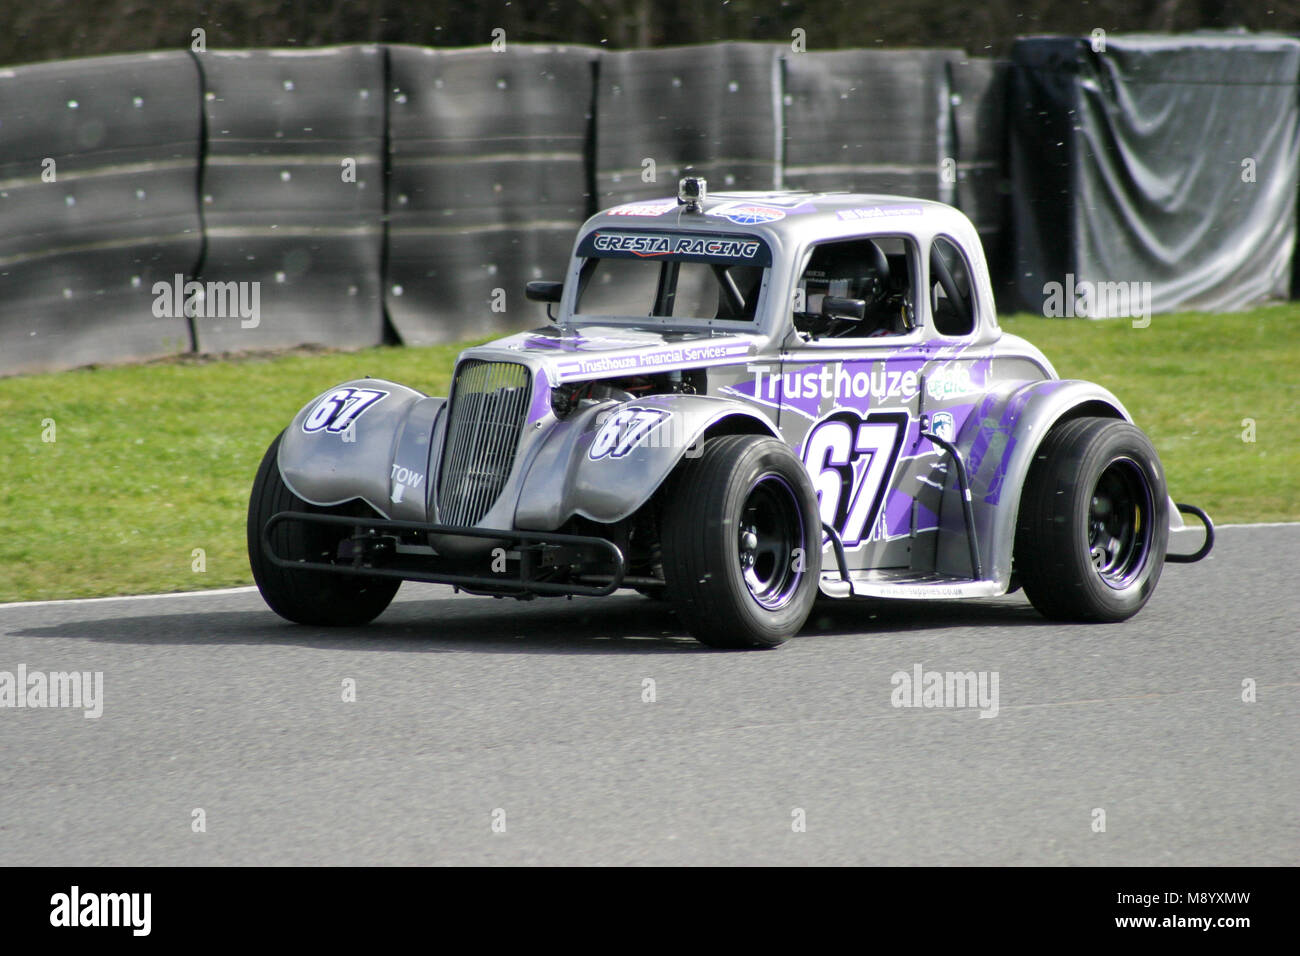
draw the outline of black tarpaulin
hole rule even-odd
[[[1062,311],[1048,300],[1055,287],[1107,286],[1139,289],[1149,311],[1238,309],[1287,294],[1295,236],[1300,59],[1300,42],[1280,36],[1198,35],[1107,37],[1102,50],[1083,39],[1047,37],[1021,39],[1013,46],[1010,107],[1016,283],[1021,305],[1032,310]],[[1092,314],[1135,314],[1113,299],[1093,306]]]
[[[980,234],[990,266],[997,276],[1003,263],[1007,226],[1008,173],[1005,167],[1006,127],[1007,62],[985,58],[951,60],[948,65],[953,118],[956,182],[955,204],[971,219]]]

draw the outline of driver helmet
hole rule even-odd
[[[888,260],[878,245],[869,238],[855,241],[830,243],[815,247],[800,283],[805,296],[804,312],[815,313],[820,311],[822,297],[827,295],[864,300],[869,310],[885,299],[889,274]]]

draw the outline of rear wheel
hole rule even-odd
[[[276,461],[281,438],[277,436],[264,456],[253,485],[248,512],[247,540],[250,563],[256,584],[268,606],[280,616],[297,623],[321,626],[342,626],[362,624],[373,620],[388,606],[402,582],[385,578],[278,567],[262,552],[261,532],[267,521],[277,512],[348,513],[342,508],[326,508],[312,505],[297,497],[284,483]],[[272,531],[272,542],[279,555],[291,560],[334,561],[340,541],[350,534],[345,527],[337,530],[285,521]]]
[[[1015,548],[1016,574],[1032,604],[1045,616],[1059,620],[1113,622],[1129,618],[1142,608],[1153,593],[1162,570],[1168,538],[1168,499],[1163,471],[1154,447],[1141,431],[1125,421],[1090,417],[1071,420],[1055,428],[1044,440],[1029,471],[1020,507]]]
[[[783,442],[769,437],[742,435],[708,440],[699,458],[684,460],[677,470],[664,511],[662,538],[667,594],[684,625],[702,643],[721,648],[761,648],[778,646],[803,627],[818,591],[822,537],[815,493],[804,466]]]

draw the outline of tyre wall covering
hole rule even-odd
[[[206,283],[258,283],[259,317],[216,304],[194,319],[198,348],[204,351],[282,347],[310,343],[338,346],[374,345],[382,340],[383,317],[379,278],[383,243],[384,49],[376,45],[315,49],[199,53],[207,147],[200,190],[207,243],[198,278]]]
[[[894,51],[850,50],[821,53],[787,54],[784,60],[784,181],[787,188],[887,193],[953,202],[956,194],[956,157],[948,64],[963,57],[959,51]],[[944,177],[944,159],[952,160]]]
[[[460,340],[546,323],[544,306],[524,300],[524,285],[529,279],[561,279],[579,226],[592,208],[588,175],[595,50],[510,44],[501,52],[483,48],[444,51],[400,46],[390,47],[389,144],[391,168],[385,298],[390,319],[402,341],[411,345]]]
[[[590,48],[522,45],[449,50],[396,46],[153,54],[61,61],[0,72],[0,374],[208,351],[323,344],[426,343],[484,337],[541,323],[544,308],[522,298],[526,280],[561,277],[579,223],[596,209],[631,199],[672,194],[687,170],[708,177],[711,189],[827,188],[893,192],[954,201],[980,229],[993,271],[1013,276],[1014,292],[999,304],[1041,310],[1048,281],[1150,281],[1153,308],[1239,308],[1288,293],[1296,223],[1300,42],[1282,37],[1200,34],[1174,37],[1110,37],[1103,52],[1074,37],[1019,40],[1008,64],[946,50],[795,52],[786,44],[737,43],[613,53]],[[256,282],[260,291],[256,324],[236,312],[188,317],[160,307],[153,288],[176,277],[232,288]]]
[[[956,183],[954,202],[973,222],[979,232],[995,281],[1005,280],[1007,251],[1010,239],[1009,210],[1010,180],[1006,162],[1008,62],[986,58],[961,58],[947,61],[952,111],[951,127],[955,135]]]
[[[1281,37],[1195,34],[1188,36],[1110,37],[1098,51],[1090,41],[1056,37],[1021,39],[1012,50],[1010,113],[1016,272],[1020,304],[1034,312],[1044,308],[1046,283],[1112,283],[1149,283],[1151,311],[1241,309],[1288,293],[1296,229],[1295,210],[1300,117],[1296,86],[1300,70],[1300,41]]]
[[[59,369],[92,363],[156,357],[191,350],[190,331],[185,316],[159,317],[153,314],[153,283],[192,274],[200,258],[202,237],[196,187],[199,171],[200,129],[198,72],[188,52],[61,61],[0,71],[0,374]]]
[[[780,186],[781,111],[780,46],[770,44],[726,43],[707,46],[608,53],[600,59],[596,103],[595,177],[598,209],[630,200],[675,195],[681,175],[703,175],[713,193],[729,190],[768,190]]]

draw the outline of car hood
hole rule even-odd
[[[627,327],[584,326],[565,330],[553,326],[514,335],[466,352],[466,356],[500,358],[502,351],[525,354],[544,368],[551,383],[622,375],[647,374],[703,366],[744,363],[756,353],[761,336],[754,334],[656,330]]]

